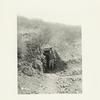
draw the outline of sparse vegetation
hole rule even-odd
[[[56,88],[55,93],[81,93],[82,91],[82,86],[81,88],[82,80],[82,76],[81,78],[82,72],[82,68],[81,63],[82,65],[81,48],[81,30],[80,26],[67,26],[63,24],[60,24],[56,23],[56,24],[45,22],[41,20],[33,19],[29,19],[19,16],[17,18],[17,23],[18,29],[17,33],[18,41],[17,40],[18,47],[17,51],[18,63],[18,93],[21,94],[41,93],[44,91],[52,93],[53,91],[52,92],[53,87],[49,92],[50,87],[51,86],[55,86]],[[43,68],[43,63],[41,59],[42,57],[42,52],[43,48],[47,45],[51,45],[56,51],[56,59],[55,70],[52,71],[52,74],[49,75],[49,74],[41,72],[40,69]],[[47,81],[51,84],[46,84],[47,82]],[[54,81],[55,79],[55,82],[51,82]],[[50,86],[46,86],[48,85],[50,85]],[[47,87],[49,88],[47,89],[46,87]]]

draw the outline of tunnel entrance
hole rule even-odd
[[[55,66],[55,59],[54,54],[52,50],[52,48],[46,48],[43,50],[43,54],[45,57],[45,61],[43,65],[44,65],[44,72],[47,73],[52,72],[54,70]]]
[[[66,66],[64,61],[61,59],[59,55],[56,51],[57,50],[53,50],[52,48],[47,48],[43,49],[43,54],[45,57],[45,59],[43,63],[44,71],[44,73],[54,73],[59,71],[64,70],[65,65]]]
[[[46,49],[41,49],[41,50],[40,54],[35,57],[37,58],[34,58],[32,63],[28,62],[24,61],[26,62],[20,62],[20,66],[19,64],[20,69],[17,70],[21,70],[24,74],[29,74],[27,73],[32,74],[33,73],[33,69],[37,71],[37,72],[46,73],[52,73],[50,74],[55,73],[61,71],[65,69],[64,67],[66,67],[66,63],[60,58],[59,53],[58,51],[58,54],[56,50],[53,51],[52,48],[44,48]],[[25,70],[23,71],[22,71],[24,68],[25,66]],[[21,67],[22,64],[22,69]],[[30,71],[31,69],[31,73]]]

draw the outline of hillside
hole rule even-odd
[[[28,19],[24,17],[20,16],[18,16],[17,19],[17,37],[18,55],[18,94],[34,94],[45,93],[49,94],[56,93],[71,93],[69,94],[76,93],[82,93],[82,56],[81,51],[82,53],[81,42],[81,27],[79,26],[75,26],[67,25],[59,23],[52,23],[44,21],[40,19]],[[41,61],[36,62],[36,56],[40,54],[39,51],[40,48],[43,49],[49,45],[56,51],[56,58],[55,65],[55,69],[46,73],[40,73],[42,72],[38,70],[40,69],[42,65],[41,66]],[[40,63],[39,68],[36,68],[35,69],[34,65]]]
[[[17,22],[18,30],[18,35],[21,34],[24,39],[21,40],[24,41],[28,39],[30,40],[30,38],[35,38],[39,36],[41,35],[39,34],[44,34],[44,38],[48,38],[47,41],[48,39],[50,40],[46,42],[52,46],[52,47],[56,47],[55,48],[60,54],[62,58],[62,59],[66,60],[71,59],[76,57],[81,58],[81,27],[79,26],[68,26],[63,24],[53,23],[49,23],[41,20],[35,19],[29,19],[22,17],[18,17],[17,20],[18,24]],[[20,42],[19,44],[21,44]]]

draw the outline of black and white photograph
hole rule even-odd
[[[17,57],[18,61],[17,65],[18,71],[18,94],[54,94],[56,93],[61,94],[65,93],[72,94],[78,94],[82,93],[82,56],[81,49],[82,31],[82,27],[77,25],[68,25],[61,23],[55,23],[47,22],[41,19],[33,19],[35,18],[30,19],[26,17],[21,16],[17,16]]]
[[[0,56],[0,100],[96,100],[94,99],[100,100],[100,77],[99,79],[100,73],[100,48],[99,44],[100,40],[100,0],[0,0],[0,12],[1,10],[0,17]]]

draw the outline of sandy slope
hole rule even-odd
[[[42,83],[42,84],[39,91],[41,93],[57,93],[57,85],[56,87],[57,75],[55,74],[45,74],[46,77]]]
[[[45,93],[49,94],[60,93],[81,93],[82,92],[81,87],[82,89],[81,82],[81,75],[71,76],[69,76],[61,77],[55,74],[46,74],[46,77],[44,81],[43,82],[43,83],[40,88],[39,93]]]
[[[65,75],[61,75],[61,73],[46,73],[42,75],[41,75],[37,77],[37,76],[35,77],[34,75],[33,77],[25,76],[24,74],[21,76],[19,76],[18,85],[18,93],[21,94],[35,94],[33,93],[37,94],[39,93],[43,94],[47,94],[62,93],[71,93],[69,94],[76,93],[82,93],[82,77],[81,73],[80,75],[68,75],[70,76]]]

